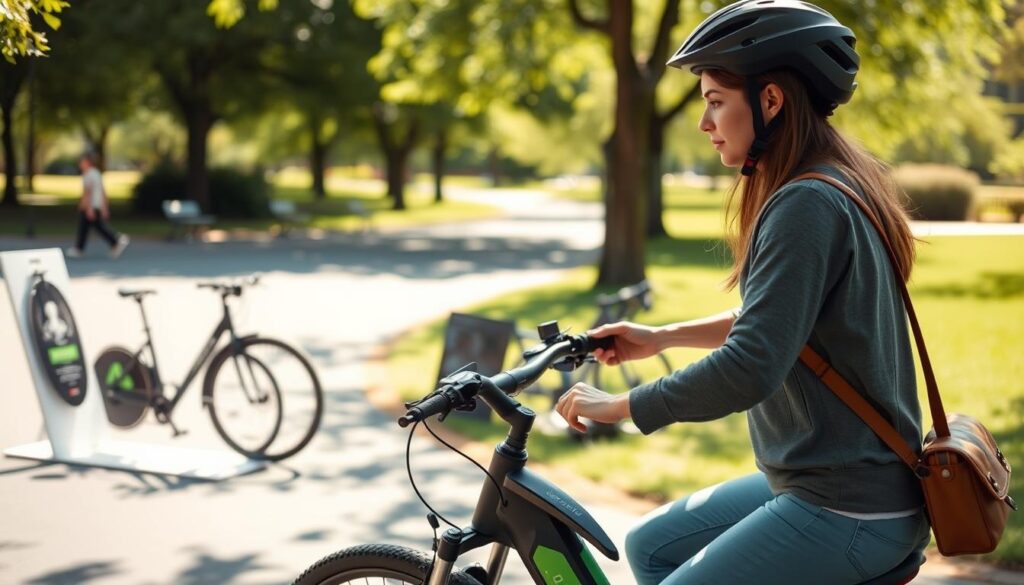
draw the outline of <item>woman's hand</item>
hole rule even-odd
[[[95,213],[94,209],[90,206],[84,209],[87,220],[91,222],[95,220]]]
[[[655,355],[661,351],[658,338],[658,330],[654,328],[629,322],[619,322],[603,325],[587,332],[591,337],[600,338],[615,336],[613,347],[605,350],[598,349],[593,352],[595,357],[602,363],[608,365],[617,365],[626,361],[641,359]]]
[[[560,397],[555,407],[556,412],[561,415],[572,428],[582,433],[586,433],[587,427],[578,418],[583,417],[602,423],[615,423],[630,416],[628,393],[615,395],[609,394],[583,383],[577,383],[567,392]]]
[[[109,220],[110,215],[109,213],[109,209],[108,205],[105,204],[101,209],[101,215],[102,219],[107,220]]]

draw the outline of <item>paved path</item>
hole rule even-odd
[[[365,401],[366,360],[373,347],[414,325],[504,292],[557,280],[564,269],[594,261],[601,236],[600,213],[594,206],[545,202],[533,193],[503,195],[510,216],[500,220],[399,231],[367,237],[335,236],[324,239],[182,245],[135,241],[121,260],[112,263],[99,255],[69,265],[73,280],[71,297],[88,354],[111,343],[139,340],[139,322],[133,305],[114,294],[119,286],[152,286],[161,292],[146,301],[163,370],[171,381],[179,378],[220,314],[214,296],[194,288],[195,279],[263,272],[263,285],[246,294],[235,314],[242,327],[294,340],[314,358],[328,394],[323,430],[308,449],[285,464],[247,477],[217,484],[0,458],[0,583],[190,584],[287,582],[318,557],[351,544],[383,540],[427,549],[430,535],[422,507],[408,487],[404,464],[405,432]],[[5,298],[0,301],[0,344],[5,382],[0,395],[0,448],[38,439],[42,422]],[[422,439],[412,444],[418,485],[434,505],[458,522],[465,523],[481,480],[480,473],[456,456]],[[193,389],[185,398],[175,419],[192,432],[173,444],[222,449]],[[599,502],[590,508],[619,546],[637,515]],[[169,443],[167,429],[147,422],[124,438]],[[625,564],[599,559],[614,584],[633,583]],[[518,563],[510,562],[505,585],[529,584]],[[918,583],[967,583],[933,571]],[[0,241],[0,249],[39,247],[47,242]]]

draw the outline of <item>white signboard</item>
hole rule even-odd
[[[9,456],[213,480],[224,479],[262,469],[264,462],[250,460],[234,452],[176,448],[168,446],[115,441],[110,438],[101,389],[95,378],[92,365],[98,348],[85,347],[72,315],[83,308],[76,306],[62,251],[54,249],[0,252],[0,270],[6,283],[18,330],[44,420],[48,440],[5,449],[4,454]],[[33,289],[41,279],[47,282],[44,300],[33,313],[32,300]],[[32,329],[33,318],[37,321],[38,335]],[[84,373],[78,365],[84,363]]]

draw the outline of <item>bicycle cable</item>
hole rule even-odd
[[[458,529],[459,527],[435,510],[426,500],[416,486],[411,467],[411,442],[417,428],[421,423],[435,439],[450,449],[471,462],[476,466],[483,471],[485,475],[489,478],[496,488],[502,505],[507,507],[508,503],[504,495],[503,491],[493,476],[482,466],[474,460],[445,441],[434,432],[425,421],[417,421],[411,429],[407,443],[406,452],[406,463],[408,476],[412,487],[417,496],[428,510],[436,516],[452,527]]]

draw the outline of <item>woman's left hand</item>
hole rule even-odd
[[[624,394],[613,395],[592,387],[584,383],[577,383],[567,392],[561,396],[555,407],[556,412],[562,416],[572,428],[582,433],[586,432],[587,428],[578,418],[583,417],[602,423],[615,423],[630,416],[629,408],[628,393]]]

